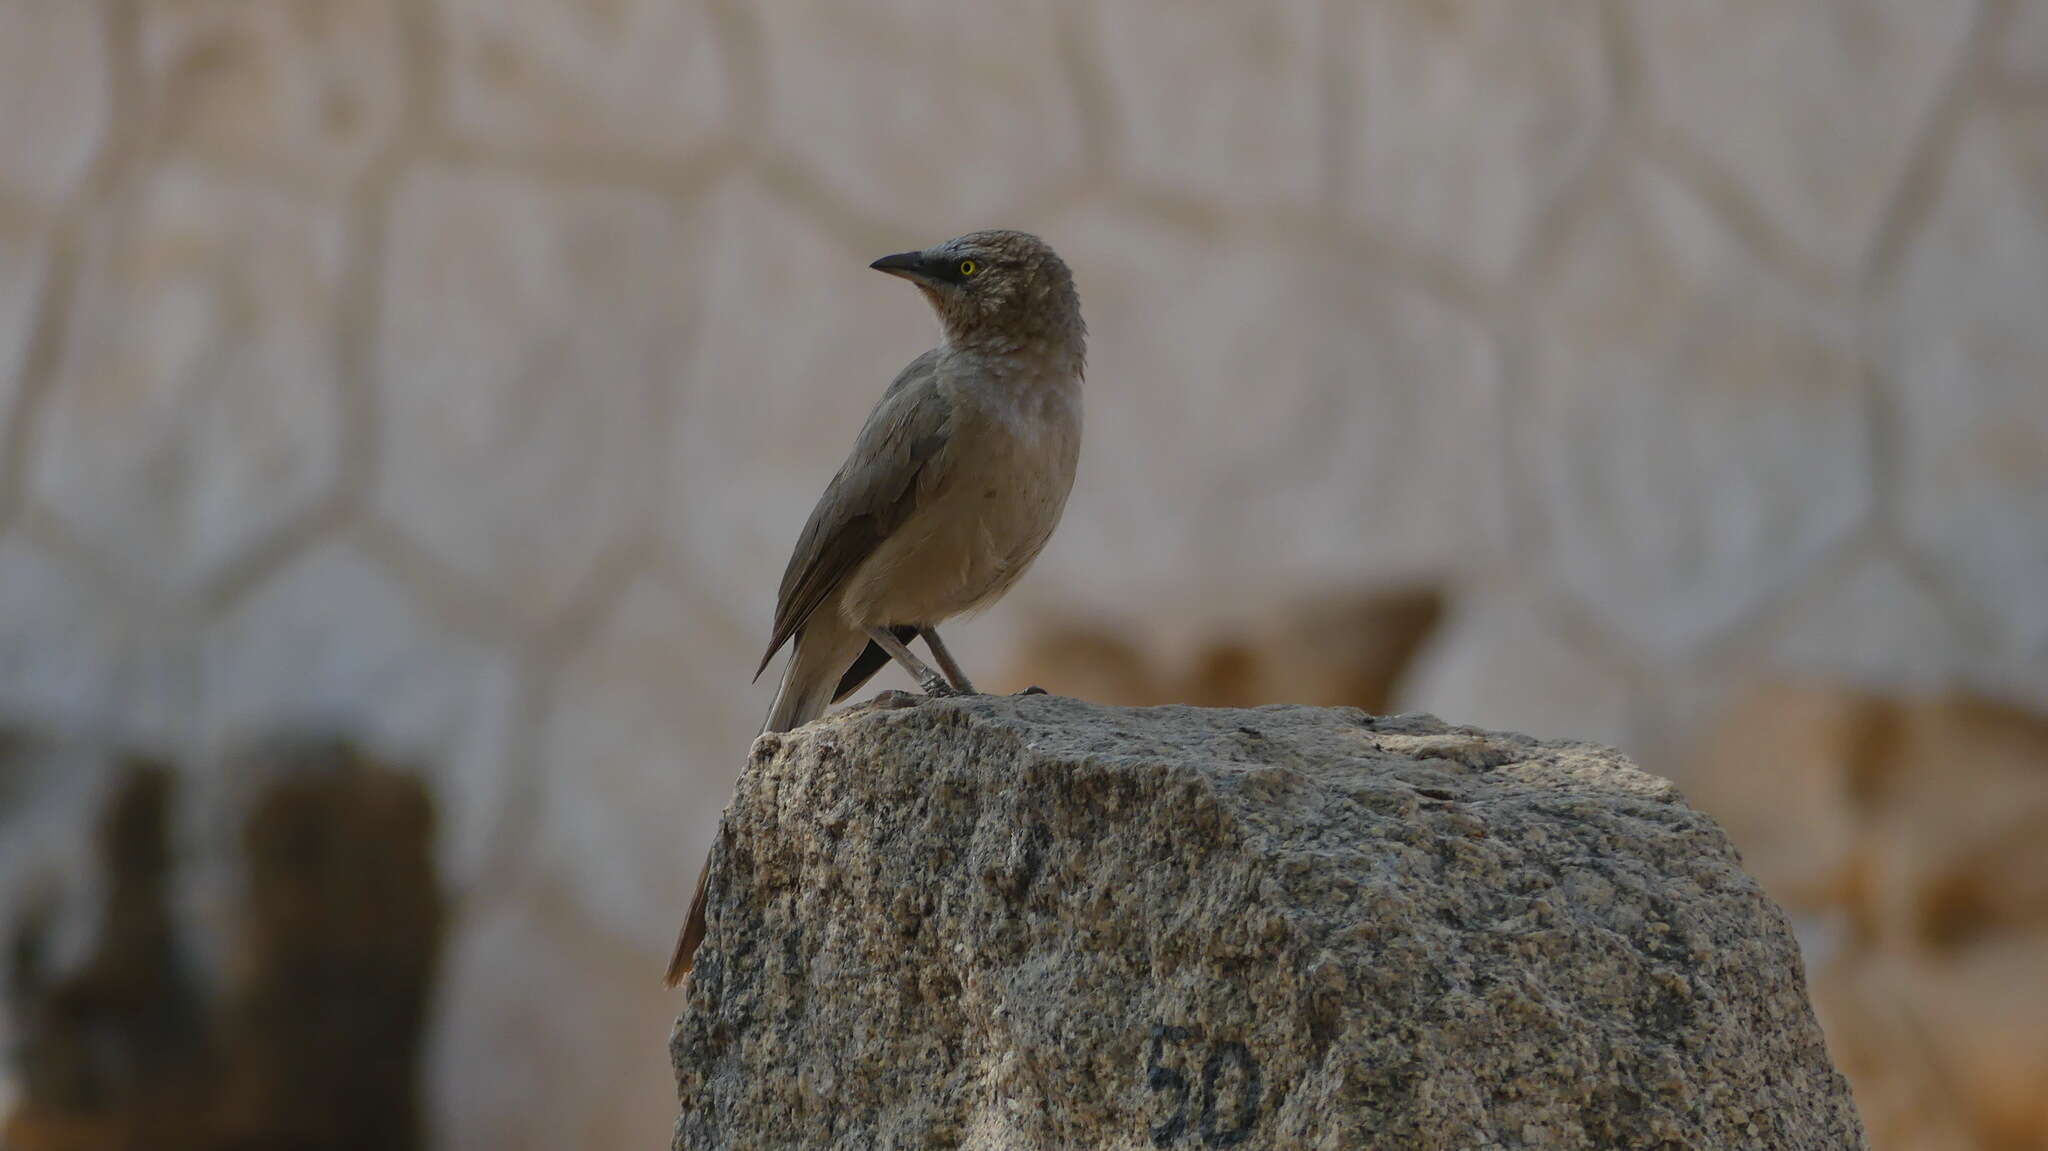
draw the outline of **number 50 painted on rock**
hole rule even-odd
[[[1235,1040],[1210,1043],[1200,1073],[1194,1130],[1205,1146],[1216,1147],[1233,1146],[1246,1140],[1257,1120],[1262,1081],[1258,1065],[1246,1045]],[[1169,1110],[1164,1119],[1150,1129],[1155,1147],[1166,1148],[1181,1143],[1188,1130],[1191,1086],[1187,1075],[1169,1062],[1168,1047],[1200,1042],[1201,1029],[1157,1024],[1152,1031],[1146,1074],[1146,1086],[1162,1094]],[[1229,1108],[1227,1126],[1219,1117],[1219,1086],[1227,1069],[1235,1067],[1240,1079],[1235,1108]]]

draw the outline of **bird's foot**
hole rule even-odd
[[[1036,685],[1032,685],[1015,694],[1021,696],[1046,695],[1049,694],[1046,689]]]
[[[923,697],[910,692],[894,689],[888,689],[879,693],[868,702],[867,706],[882,710],[898,710],[914,707],[922,701]]]
[[[934,698],[945,698],[956,697],[966,694],[951,684],[942,676],[935,672],[920,679],[920,687],[926,696]]]

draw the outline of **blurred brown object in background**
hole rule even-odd
[[[1144,706],[1173,703],[1215,707],[1241,707],[1280,703],[1356,707],[1373,712],[1386,711],[1401,677],[1444,616],[1444,595],[1437,587],[1417,586],[1346,594],[1333,593],[1296,601],[1274,614],[1203,642],[1182,672],[1174,669],[1176,661],[1152,659],[1137,643],[1109,627],[1071,623],[1033,631],[1005,682],[1038,685],[1056,693],[1105,704]]]
[[[128,764],[101,817],[97,848],[107,886],[103,923],[95,951],[78,971],[58,977],[47,970],[48,916],[36,914],[13,926],[8,990],[22,1036],[16,1053],[23,1090],[22,1104],[0,1132],[0,1145],[12,1151],[165,1151],[214,1146],[207,1138],[211,1069],[202,1003],[177,942],[169,901],[170,859],[167,821],[176,783],[169,768],[138,760]]]
[[[270,753],[262,775],[275,779],[250,813],[242,835],[249,879],[244,934],[237,958],[246,971],[224,1014],[223,1041],[228,1067],[221,1113],[228,1146],[408,1150],[422,1146],[419,1063],[446,912],[434,874],[432,801],[418,778],[376,764],[348,745],[328,742],[285,748]]]
[[[446,913],[433,870],[434,817],[430,797],[417,777],[378,765],[342,743],[280,744],[255,764],[266,784],[243,826],[247,901],[226,995],[208,1003],[187,973],[168,896],[174,867],[166,833],[175,779],[169,768],[138,763],[112,797],[103,824],[101,853],[111,886],[97,951],[80,971],[54,978],[45,970],[40,916],[16,926],[9,989],[25,1037],[17,1056],[24,1094],[0,1141],[10,1151],[337,1151],[373,1148],[407,1151],[423,1146],[418,1065]]]
[[[1900,698],[1828,686],[1772,683],[1746,689],[1716,725],[1685,778],[1688,796],[1723,822],[1751,869],[1800,924],[1815,1001],[1838,1064],[1851,1079],[1875,1147],[2048,1148],[2048,879],[2048,716],[1971,697]]]
[[[1033,684],[1061,694],[1097,702],[1142,706],[1162,702],[1165,689],[1155,668],[1136,642],[1112,626],[1065,622],[1032,631],[1023,642],[1018,658],[998,681],[1010,690]]]

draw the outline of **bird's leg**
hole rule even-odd
[[[963,694],[971,695],[979,694],[943,642],[934,628],[926,627],[920,630],[922,635],[950,685]]]
[[[941,697],[959,694],[942,676],[920,660],[885,626],[868,629],[868,636],[918,681],[920,687],[927,696]]]

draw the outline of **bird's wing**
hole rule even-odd
[[[900,373],[867,419],[851,453],[811,513],[782,579],[770,643],[755,676],[843,581],[863,563],[942,482],[943,461],[937,460],[950,435],[951,406],[938,387],[936,349],[917,358]]]

